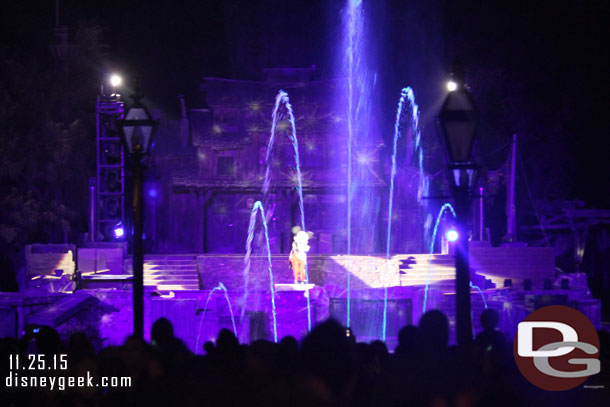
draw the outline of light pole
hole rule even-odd
[[[138,93],[136,86],[136,92],[131,98],[135,101],[125,115],[125,119],[120,121],[119,125],[122,131],[122,139],[125,149],[128,153],[133,171],[133,198],[132,202],[133,218],[133,311],[134,335],[139,338],[143,338],[144,330],[143,259],[144,255],[143,242],[143,178],[144,164],[143,159],[149,154],[153,145],[152,140],[158,122],[153,120],[147,109],[141,104],[142,95]]]
[[[448,84],[448,92],[438,117],[439,126],[446,146],[450,176],[450,182],[455,203],[457,233],[458,237],[455,247],[456,263],[456,318],[458,347],[465,348],[472,342],[472,333],[468,244],[470,214],[471,210],[472,192],[477,165],[474,160],[472,152],[479,118],[478,111],[471,96],[464,85],[464,77],[462,71],[454,69],[453,78]]]

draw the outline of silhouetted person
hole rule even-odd
[[[58,332],[53,328],[49,326],[41,326],[35,336],[36,346],[40,354],[50,355],[59,353],[62,347],[61,341]]]
[[[303,369],[306,376],[310,377],[312,381],[320,380],[325,385],[325,389],[312,387],[307,390],[312,391],[318,390],[318,394],[310,394],[313,399],[317,398],[321,401],[330,390],[331,397],[337,397],[345,391],[345,387],[352,372],[352,358],[350,348],[350,343],[345,330],[337,321],[330,319],[316,326],[305,338],[302,343],[301,358]]]
[[[298,359],[298,355],[299,349],[297,340],[291,336],[286,336],[279,342],[280,363],[285,373],[292,372],[296,367]]]
[[[290,353],[294,353],[294,354],[298,353],[298,341],[292,336],[285,336],[285,337],[281,339],[280,343],[279,343],[281,348],[285,351]]]
[[[171,322],[166,318],[159,318],[154,323],[150,331],[150,337],[153,347],[160,352],[165,359],[165,362],[168,362],[168,358],[173,358],[179,355],[184,355],[190,353],[182,341],[174,336],[174,328]]]
[[[483,311],[480,316],[480,321],[483,328],[483,331],[478,334],[475,339],[475,343],[478,348],[484,352],[493,349],[501,350],[506,344],[506,340],[500,332],[496,330],[497,325],[499,321],[499,315],[496,310],[488,308]]]
[[[387,347],[385,343],[383,341],[379,340],[374,340],[376,341],[371,342],[371,348],[375,354],[376,357],[381,365],[382,366],[385,364],[389,356],[389,352]]]
[[[239,347],[239,343],[234,333],[227,329],[224,328],[219,331],[218,337],[216,343],[216,348],[217,352],[222,354],[235,353]]]
[[[86,357],[93,358],[95,357],[95,353],[94,349],[89,340],[85,334],[81,332],[76,332],[71,335],[69,339],[68,346],[68,351],[70,360],[78,360]]]
[[[156,320],[153,325],[151,329],[151,339],[152,345],[162,348],[170,346],[174,338],[173,326],[169,320],[163,317]]]
[[[418,343],[418,328],[413,325],[409,325],[404,327],[399,331],[398,338],[398,345],[393,353],[397,354],[407,354],[412,353],[415,349]]]
[[[445,351],[448,345],[449,329],[448,318],[440,311],[436,310],[432,310],[427,312],[421,317],[418,328],[419,343],[422,350],[436,352]]]
[[[215,351],[215,346],[213,342],[211,341],[206,341],[203,345],[203,350],[204,350],[206,355],[210,355],[214,353]]]
[[[208,364],[208,370],[206,384],[210,389],[207,395],[210,399],[209,405],[229,406],[230,405],[243,405],[249,393],[249,383],[244,379],[245,373],[246,352],[244,348],[240,346],[236,337],[232,331],[223,328],[219,331],[214,349],[210,354],[206,355],[206,360]]]

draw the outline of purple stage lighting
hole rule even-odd
[[[446,237],[449,242],[454,242],[458,240],[459,236],[458,232],[454,229],[451,229],[446,232]]]
[[[119,239],[123,238],[124,234],[124,229],[122,224],[120,223],[114,227],[113,232],[115,239]]]

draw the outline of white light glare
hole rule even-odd
[[[451,80],[449,81],[448,81],[446,85],[449,92],[455,91],[457,88],[457,83],[455,81]]]
[[[458,237],[459,237],[458,233],[455,229],[451,229],[446,233],[446,237],[448,241],[453,242],[457,241]]]
[[[123,237],[124,235],[124,229],[121,223],[118,223],[114,228],[113,232],[116,239],[119,239]]]
[[[122,81],[122,78],[118,75],[117,74],[113,74],[110,78],[110,83],[113,87],[117,87],[121,85]]]

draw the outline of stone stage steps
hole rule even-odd
[[[153,255],[145,255],[145,284],[163,290],[177,290],[209,289],[221,282],[230,290],[241,290],[243,286],[243,254],[211,254]],[[386,264],[384,255],[360,255],[350,256],[314,254],[308,257],[310,282],[320,286],[330,285],[345,286],[347,271],[351,272],[353,289],[383,287]],[[442,289],[453,289],[455,278],[455,257],[447,254],[398,254],[391,257],[388,273],[388,286],[423,286],[427,283]],[[268,286],[267,260],[266,256],[252,256],[252,267],[250,271],[249,280],[252,289],[264,289]],[[291,284],[293,279],[286,254],[272,254],[274,282],[278,284]],[[473,283],[483,287],[485,278],[472,274]]]
[[[158,290],[165,291],[198,290],[200,288],[198,267],[195,255],[154,255],[150,254],[144,256],[144,287],[152,287]]]
[[[414,286],[430,284],[443,288],[449,288],[454,286],[455,276],[455,259],[452,255],[436,254],[415,254],[400,256],[399,263],[399,276],[400,286]]]

